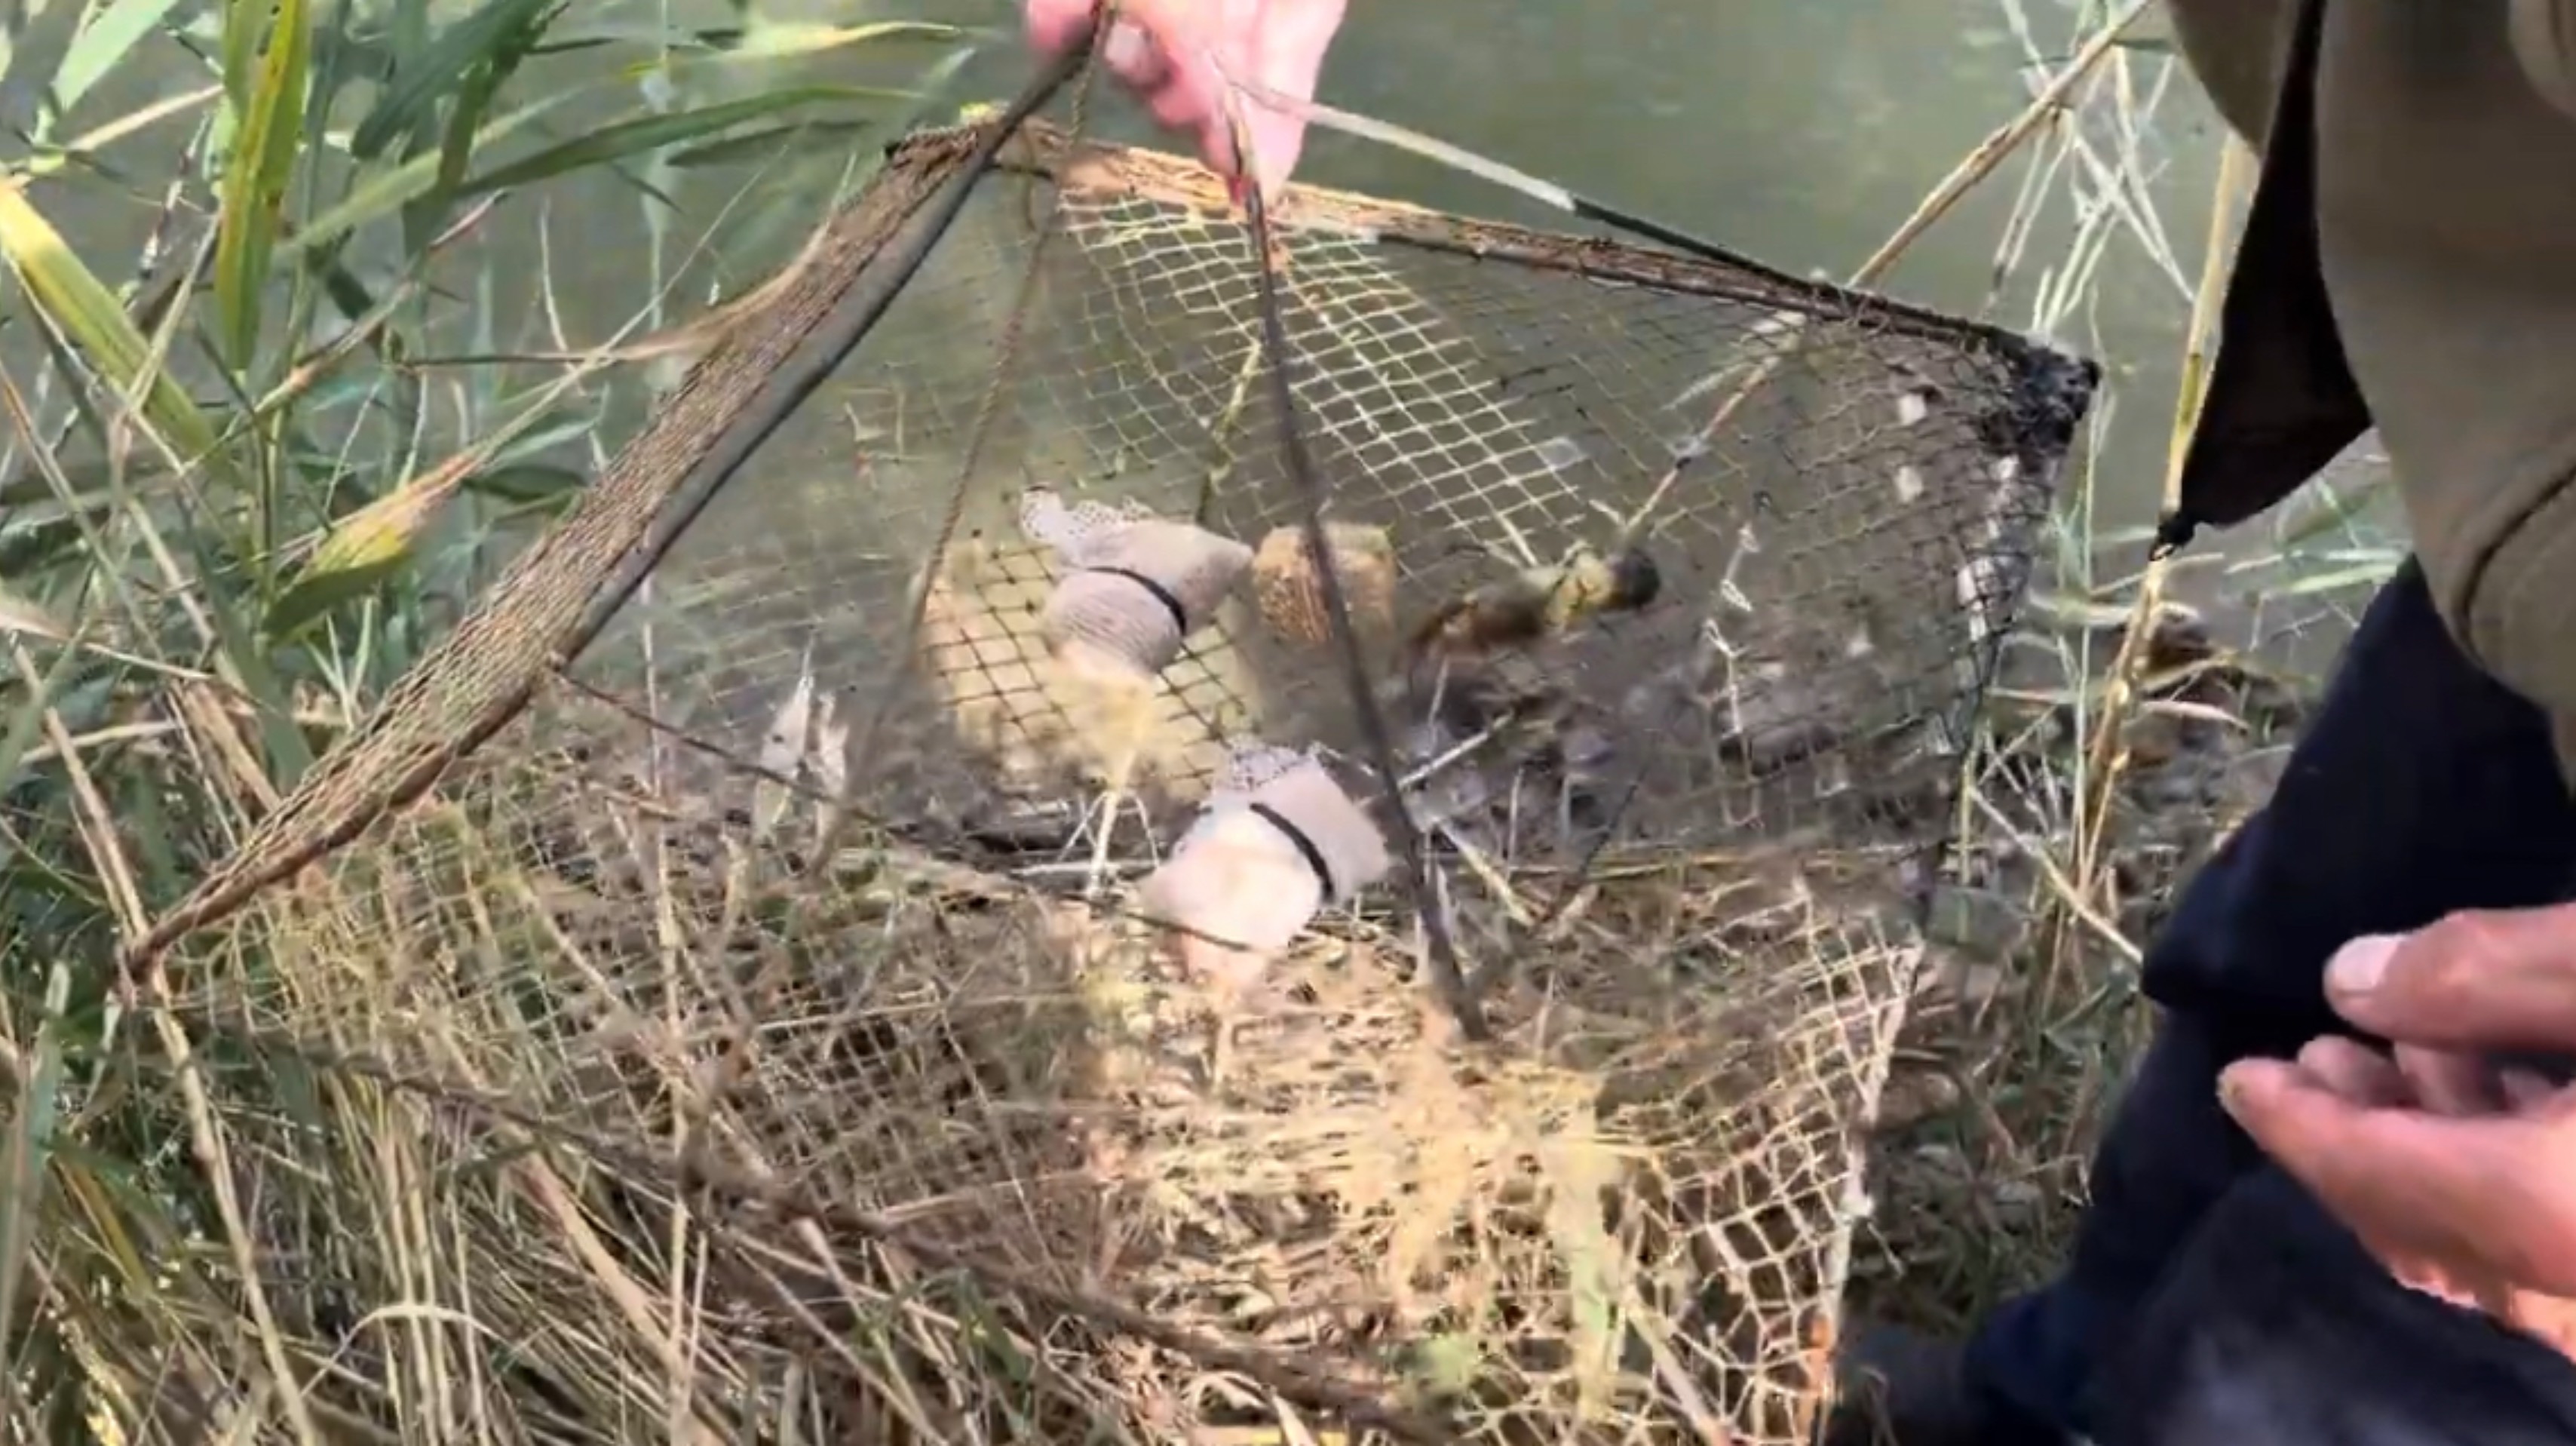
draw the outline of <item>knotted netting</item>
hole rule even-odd
[[[1306,186],[1268,206],[1266,253],[1218,181],[1189,162],[1029,124],[983,168],[977,128],[906,140],[763,313],[728,336],[567,515],[160,930],[173,1006],[224,1048],[290,1055],[340,1096],[423,1120],[424,1157],[339,1170],[254,1231],[346,1210],[402,1220],[440,1268],[398,1277],[298,1228],[307,1317],[347,1325],[340,1378],[421,1368],[358,1324],[386,1307],[478,1369],[388,1392],[511,1436],[618,1433],[687,1416],[718,1439],[1298,1439],[1309,1427],[1435,1440],[1804,1439],[1822,1406],[1845,1259],[1866,1206],[1862,1139],[1914,981],[1913,897],[1954,810],[1968,731],[2095,374],[2026,339],[1741,263],[1483,222]],[[836,311],[870,323],[781,445],[846,459],[818,475],[725,457]],[[288,1121],[237,1111],[230,1128],[282,1156],[316,1148]]]

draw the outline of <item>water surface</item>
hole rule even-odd
[[[1859,265],[1978,141],[2024,108],[2044,64],[2057,64],[2098,16],[2065,0],[1959,0],[1514,0],[1352,0],[1350,22],[1324,76],[1324,99],[1425,130],[1792,270],[1840,277]],[[2118,224],[2081,305],[2042,318],[2035,300],[2066,269],[2079,218],[2071,163],[2043,184],[2042,217],[1999,282],[1998,251],[2031,165],[2016,158],[1914,246],[1881,285],[1906,298],[2028,330],[2046,321],[2056,344],[2103,359],[2111,375],[2092,503],[2097,529],[2137,528],[2155,513],[2186,301],[2180,287],[2198,268],[2220,129],[2214,115],[2164,46],[2158,16],[2116,58],[2140,128],[2125,134],[2101,105],[2084,122],[2104,172],[2123,171],[2125,205],[2158,219],[2173,252],[2163,265]],[[460,352],[549,348],[557,322],[576,348],[629,321],[656,282],[687,281],[670,314],[694,311],[711,285],[738,292],[788,252],[851,169],[830,144],[805,143],[789,158],[638,172],[677,204],[665,215],[632,182],[594,174],[520,194],[483,226],[479,246],[442,266],[439,337]],[[1320,133],[1309,147],[1306,178],[1458,210],[1540,220],[1514,196],[1361,140]],[[148,229],[154,186],[40,185],[39,202],[115,282]],[[770,84],[896,80],[932,53],[837,54],[780,66],[703,68],[680,83],[676,103],[702,103]],[[772,9],[782,19],[835,22],[923,14],[1008,30],[1017,9],[991,0],[803,0]],[[205,79],[201,64],[172,44],[93,95],[91,122]],[[828,475],[848,467],[849,426],[806,421],[761,460],[764,468]],[[949,85],[948,102],[1007,93],[1026,61],[1002,38]],[[489,383],[432,374],[453,405],[431,409],[438,427],[488,425],[500,405]],[[534,73],[541,85],[600,82],[636,51],[555,56]],[[177,163],[183,125],[136,140],[118,152],[132,174],[150,179]],[[732,8],[715,0],[673,0],[666,12],[677,25],[728,24]],[[622,432],[651,404],[645,377],[619,382],[611,409]],[[731,202],[735,212],[714,255],[688,260],[689,243]],[[609,85],[587,114],[605,117],[640,93],[625,83]],[[1146,134],[1128,107],[1113,103],[1105,128],[1133,139]],[[23,328],[0,340],[13,368],[33,360]],[[628,23],[652,19],[652,6],[603,9]],[[756,200],[734,200],[756,178]]]

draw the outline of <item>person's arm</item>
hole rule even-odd
[[[2264,144],[2287,56],[2290,33],[2279,21],[2286,15],[2295,20],[2296,6],[2251,5],[2244,0],[2168,0],[2177,43],[2187,63],[2230,128],[2259,152]]]

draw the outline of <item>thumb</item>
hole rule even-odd
[[[2491,1051],[2576,1051],[2576,905],[2538,909],[2457,913],[2406,936],[2367,936],[2343,946],[2328,965],[2327,993],[2339,1013],[2359,1028],[2393,1041],[2439,1049]]]
[[[1233,143],[1223,108],[1222,83],[1211,54],[1231,17],[1215,8],[1214,0],[1118,0],[1115,11],[1116,26],[1139,32],[1150,42],[1152,60],[1120,68],[1122,75],[1146,91],[1154,118],[1163,126],[1196,133],[1203,158],[1211,169],[1230,175],[1236,169]]]
[[[1326,53],[1346,14],[1346,0],[1269,0],[1262,11],[1250,58],[1251,79],[1258,85],[1295,101],[1311,101],[1317,90]],[[1257,180],[1265,195],[1275,195],[1285,185],[1300,156],[1308,125],[1303,117],[1278,110],[1256,97],[1245,97],[1245,114]]]
[[[1265,198],[1275,199],[1286,185],[1300,157],[1307,125],[1302,119],[1282,115],[1252,100],[1246,103],[1244,122],[1253,178]]]

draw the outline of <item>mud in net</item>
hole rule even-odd
[[[422,1394],[509,1437],[614,1435],[687,1416],[723,1440],[1379,1439],[1796,1441],[1815,1426],[1863,1187],[1860,1146],[1914,979],[1913,894],[1954,810],[1968,730],[2095,373],[2025,339],[1736,262],[1494,224],[1308,187],[1267,208],[1279,355],[1265,347],[1262,252],[1216,179],[1175,156],[1086,144],[1034,122],[978,169],[979,129],[909,139],[764,312],[725,339],[575,508],[163,926],[169,1000],[213,1055],[284,1060],[415,1124],[416,1160],[345,1161],[266,1111],[229,1111],[236,1152],[319,1159],[270,1188],[251,1231],[336,1217],[400,1220],[439,1269],[414,1273],[356,1248],[377,1230],[294,1231],[298,1265],[267,1287],[335,1360],[307,1389],[364,1418]],[[856,350],[729,483],[722,453],[838,307],[874,316]],[[415,1368],[366,1319],[392,1305],[463,1364],[433,1386],[353,1385]]]

